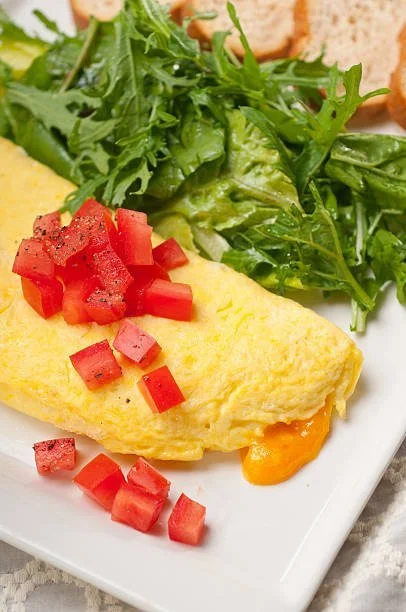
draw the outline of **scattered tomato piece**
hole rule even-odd
[[[149,493],[166,499],[168,496],[171,483],[157,470],[141,457],[139,457],[128,473],[127,477],[128,483],[134,486],[139,487]]]
[[[153,249],[153,253],[154,261],[166,270],[171,270],[184,265],[188,263],[189,260],[183,250],[174,238],[170,238]]]
[[[31,238],[27,239],[23,239],[18,249],[13,266],[12,271],[20,276],[34,280],[50,280],[54,278],[55,274],[55,265],[48,253],[44,250],[44,246],[42,241],[36,238]]]
[[[114,348],[130,359],[143,369],[147,368],[155,359],[161,350],[161,348],[155,339],[141,329],[134,323],[128,320],[124,320],[121,324],[118,332],[113,343]]]
[[[43,441],[35,443],[33,447],[35,454],[35,460],[37,469],[39,474],[43,474],[63,470],[71,470],[75,469],[76,457],[75,439],[71,438],[60,438],[51,440]]]
[[[174,507],[168,521],[168,531],[170,539],[176,541],[195,546],[199,544],[203,535],[205,523],[206,507],[197,502],[192,500],[182,493]]]
[[[192,291],[190,285],[179,283],[173,283],[160,279],[156,279],[145,291],[145,308],[146,312],[153,315],[181,321],[189,321],[192,319],[193,299]]]
[[[170,280],[169,275],[162,267],[157,264],[150,266],[132,266],[128,268],[134,279],[134,280],[128,289],[125,297],[127,305],[126,315],[130,316],[141,316],[145,314],[145,290],[156,278],[160,278],[164,280]]]
[[[86,279],[94,275],[93,268],[85,251],[70,258],[68,265],[66,267],[56,266],[55,273],[57,277],[61,278],[65,285],[66,285],[73,281]]]
[[[59,266],[65,267],[70,258],[84,251],[88,245],[90,240],[90,235],[88,229],[88,224],[86,218],[73,218],[69,225],[60,229],[58,233],[50,237],[46,240],[48,253],[54,262]]]
[[[92,460],[86,465],[82,469],[72,480],[83,492],[96,501],[107,510],[111,511],[116,494],[119,489],[126,481],[119,465],[105,454],[101,453]]]
[[[52,316],[60,311],[62,307],[63,291],[62,283],[55,279],[45,281],[31,280],[25,278],[21,278],[22,291],[25,299],[32,308],[41,316],[46,319]]]
[[[62,311],[65,321],[69,324],[77,324],[87,322],[93,320],[89,315],[86,302],[87,298],[98,288],[98,280],[94,277],[73,280],[66,284],[62,302]]]
[[[90,390],[96,389],[116,379],[122,375],[122,371],[111,349],[107,340],[104,340],[87,347],[70,356],[71,363]]]
[[[152,245],[151,243],[152,227],[138,220],[137,216],[132,211],[125,209],[118,209],[117,216],[118,229],[121,240],[123,261],[127,265],[139,266],[146,265],[153,265]]]
[[[145,399],[153,412],[164,412],[182,403],[186,400],[167,366],[163,366],[146,374],[139,380],[138,386]]]
[[[61,228],[60,215],[59,210],[54,212],[37,216],[34,222],[33,229],[33,236],[42,240],[50,237],[51,239],[56,236]]]
[[[139,211],[134,211],[132,210],[119,208],[117,212],[116,217],[117,223],[121,225],[126,222],[127,218],[129,217],[133,220],[137,222],[142,224],[147,225],[147,214],[143,212]]]
[[[122,319],[124,317],[126,310],[126,303],[124,297],[119,294],[112,293],[106,290],[97,289],[92,293],[90,294],[86,301],[85,306],[87,314],[91,320],[101,325],[109,324]]]
[[[149,493],[139,488],[126,483],[120,487],[114,500],[112,511],[112,520],[124,523],[140,531],[145,532],[149,531],[156,522],[162,510],[165,500],[166,499]]]
[[[111,292],[124,294],[133,281],[133,279],[123,262],[111,247],[107,247],[104,251],[95,253],[93,256],[93,264],[94,270],[101,283],[105,289]]]

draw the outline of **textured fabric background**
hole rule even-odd
[[[406,441],[384,475],[381,482],[349,536],[310,607],[308,612],[400,612],[406,609]],[[121,603],[114,598],[75,578],[5,544],[0,542],[0,612],[137,612],[134,608]]]

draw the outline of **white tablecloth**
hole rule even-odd
[[[309,609],[309,612],[400,612],[406,609],[406,441],[391,465],[343,547]],[[0,612],[136,612],[134,608],[121,603],[111,596],[101,592],[95,588],[20,551],[0,542]]]

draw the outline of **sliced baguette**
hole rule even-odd
[[[392,76],[390,84],[392,91],[387,100],[388,111],[393,119],[406,129],[406,25],[399,36],[400,48],[400,56],[398,64]]]
[[[260,60],[286,56],[290,46],[294,30],[293,11],[295,0],[233,0],[236,11],[254,54]],[[209,43],[214,32],[231,30],[232,34],[227,39],[227,46],[240,58],[244,53],[240,41],[238,32],[232,26],[228,13],[226,0],[187,0],[182,9],[183,17],[192,15],[196,12],[217,12],[217,18],[210,20],[198,20],[191,23],[190,34],[204,43]]]
[[[382,87],[389,87],[391,74],[397,65],[400,52],[398,36],[406,20],[406,0],[296,0],[295,11],[295,31],[294,42],[290,54],[312,59],[318,56],[325,47],[325,61],[329,66],[337,62],[340,69],[346,69],[355,64],[361,62],[363,66],[363,78],[361,86],[361,94]],[[367,101],[360,110],[362,118],[372,117],[386,108],[388,95],[381,95]]]
[[[90,16],[94,16],[101,21],[110,21],[119,12],[123,4],[123,0],[70,0],[73,17],[76,25],[80,30],[88,26]],[[174,19],[176,20],[180,19],[180,9],[185,0],[158,0],[163,4],[171,5],[171,13]]]

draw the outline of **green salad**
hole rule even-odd
[[[225,46],[227,32],[216,32],[210,50],[203,50],[187,33],[188,21],[180,27],[169,18],[168,10],[153,0],[127,0],[121,13],[109,24],[92,20],[86,30],[69,37],[43,14],[36,14],[49,31],[52,43],[27,34],[0,12],[0,135],[14,140],[30,154],[79,186],[65,202],[65,209],[73,212],[87,197],[94,196],[110,207],[122,206],[147,211],[156,230],[164,236],[175,236],[184,246],[246,274],[270,290],[282,293],[292,289],[322,290],[327,296],[337,292],[347,294],[352,304],[352,330],[364,331],[368,314],[376,308],[378,296],[390,280],[396,283],[399,302],[406,302],[406,138],[348,132],[344,126],[364,101],[387,90],[376,91],[364,96],[359,93],[362,69],[358,64],[344,72],[324,65],[322,56],[311,63],[290,57],[258,64],[249,47],[232,4],[227,5],[231,19],[239,31],[246,56],[241,62]]]

